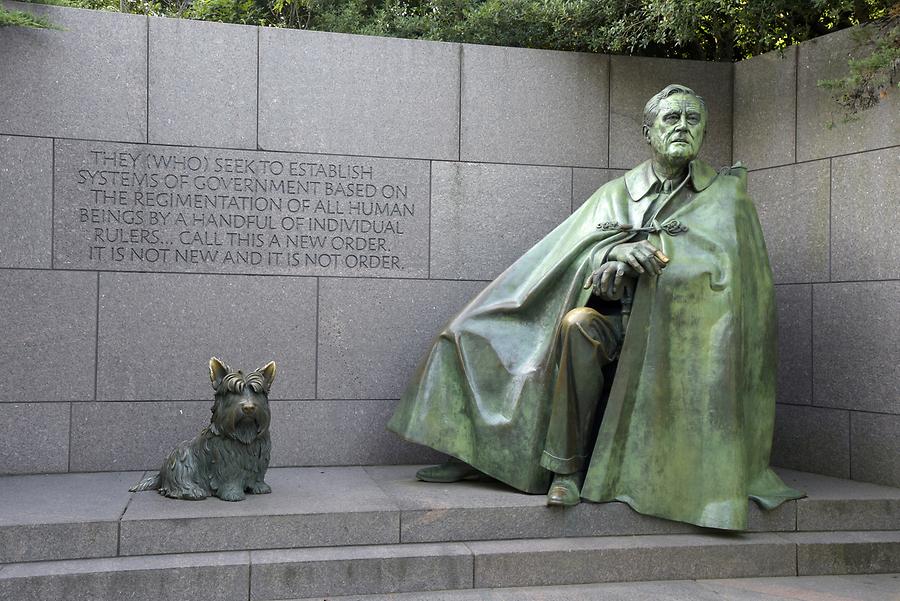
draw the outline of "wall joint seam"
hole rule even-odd
[[[256,27],[257,46],[256,77],[256,142],[255,146],[256,150],[261,150],[259,142],[259,129],[260,101],[260,66],[261,62],[260,53],[261,44],[260,39],[261,38],[260,27]]]
[[[464,45],[459,43],[458,59],[459,57],[458,66],[458,121],[457,125],[458,129],[458,137],[457,135],[458,147],[457,160],[461,162],[462,132],[463,98],[463,73]]]
[[[564,169],[572,167],[590,169],[603,169],[607,168],[628,171],[632,167],[611,167],[595,164],[586,164],[534,163],[473,160],[462,161],[452,158],[436,158],[425,156],[410,156],[342,153],[333,152],[310,151],[299,149],[258,149],[258,151],[276,154],[293,155],[301,154],[320,157],[337,158],[348,158],[382,159],[400,161],[440,162],[453,163],[461,162],[488,165],[532,167],[540,167]],[[83,138],[56,136],[51,139],[67,141],[107,143],[129,145],[150,145],[171,148],[182,148],[202,150],[219,150],[249,152],[256,152],[245,147],[233,147],[218,145],[198,145],[157,142],[146,142],[131,140],[123,140],[92,138]],[[0,135],[19,137],[50,139],[51,136],[22,135],[0,131]],[[870,151],[884,150],[898,145],[874,149]]]
[[[96,291],[95,314],[95,342],[94,385],[93,401],[98,401],[99,399],[98,385],[99,379],[99,335],[100,313],[100,297],[101,291],[100,280],[101,276],[99,271],[96,275]]]
[[[832,232],[832,205],[833,183],[833,158],[829,158],[828,169],[828,183],[829,187],[828,206],[828,219],[827,224],[828,232],[827,236],[828,246],[828,280],[832,281],[832,261],[833,255]]]
[[[735,165],[734,142],[734,137],[735,127],[734,118],[736,101],[735,100],[735,78],[736,68],[735,63],[730,63],[730,68],[731,76],[729,79],[730,90],[729,91],[731,103],[731,117],[729,125],[730,125],[731,134],[728,138],[729,142],[729,158],[728,165]]]
[[[50,246],[50,270],[55,269],[55,180],[56,172],[55,165],[56,143],[56,138],[51,138],[51,211],[50,216],[51,226],[50,231],[51,235]]]
[[[320,298],[322,283],[321,277],[316,277],[316,302],[315,307],[316,311],[315,326],[314,362],[314,386],[313,391],[315,400],[319,398],[319,393],[318,389],[319,383],[319,365],[318,360],[319,356],[320,334]]]
[[[607,151],[606,164],[607,168],[611,168],[611,127],[612,105],[611,101],[612,79],[612,59],[611,55],[607,55]]]
[[[896,148],[900,148],[900,144],[893,144],[888,146],[872,148],[856,152],[842,153],[797,161],[794,162],[748,169],[748,173],[755,173],[780,168],[791,167],[831,159],[849,157],[869,153],[879,152]]]
[[[145,127],[145,131],[146,143],[150,144],[149,135],[149,123],[150,101],[150,21],[150,17],[146,15],[146,88],[146,95],[145,114],[146,118]]]
[[[815,406],[815,320],[815,293],[814,291],[816,284],[811,284],[809,288],[810,316],[810,378],[810,405]]]
[[[570,167],[570,214],[574,212],[574,167]]]
[[[853,462],[852,457],[853,453],[852,436],[853,411],[851,409],[848,413],[848,459],[848,479],[853,479]]]
[[[69,416],[68,439],[66,447],[67,453],[67,465],[66,472],[69,473],[72,471],[72,438],[74,411],[74,403],[69,401]]]
[[[798,145],[799,123],[799,53],[799,46],[796,46],[794,53],[794,66],[795,72],[793,101],[794,99],[794,134],[793,157],[793,162],[798,163]]]

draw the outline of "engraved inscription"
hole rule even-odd
[[[371,277],[421,277],[427,274],[428,218],[428,163],[423,161],[240,151],[106,143],[58,141],[56,146],[54,256],[57,267],[134,271],[180,271],[236,273],[292,273],[314,275],[355,275]]]

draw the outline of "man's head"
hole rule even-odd
[[[645,106],[643,116],[643,136],[650,146],[655,160],[663,165],[676,166],[683,166],[696,157],[703,142],[707,120],[707,112],[705,101],[691,89],[681,85],[670,84],[650,99]]]

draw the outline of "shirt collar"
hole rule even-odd
[[[640,200],[657,184],[658,180],[652,168],[652,162],[648,160],[628,172],[625,176],[625,182],[630,198],[635,201]],[[718,174],[711,166],[700,160],[696,159],[689,163],[689,180],[694,189],[699,192],[709,187]]]

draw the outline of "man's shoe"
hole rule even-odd
[[[481,472],[469,465],[461,461],[454,459],[442,464],[428,467],[420,469],[416,474],[416,478],[421,481],[443,483],[450,483],[481,475]]]
[[[578,474],[555,474],[554,478],[547,495],[547,506],[573,506],[580,503],[580,478]]]

